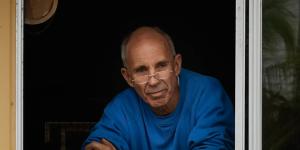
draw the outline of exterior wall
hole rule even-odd
[[[16,62],[15,64],[16,39],[15,35],[16,31],[15,18],[16,13],[15,12],[15,0],[0,0],[0,123],[0,150],[15,150],[15,122],[16,124],[15,117],[15,82],[15,68]]]

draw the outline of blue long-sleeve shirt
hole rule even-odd
[[[99,141],[104,138],[111,142],[117,149],[124,150],[173,150],[177,149],[181,150],[194,149],[217,150],[229,150],[234,149],[234,114],[232,104],[229,98],[219,82],[216,79],[190,71],[186,69],[182,69],[180,75],[180,98],[175,110],[171,113],[165,116],[158,116],[151,110],[150,106],[143,101],[132,88],[127,89],[116,96],[106,107],[100,121],[96,124],[91,133],[83,144],[82,148],[92,141]]]

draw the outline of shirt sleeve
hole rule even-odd
[[[124,119],[120,113],[120,109],[116,108],[113,108],[110,104],[105,110],[100,120],[93,128],[90,134],[85,141],[82,146],[82,150],[84,150],[85,146],[93,141],[99,141],[103,138],[107,140],[113,144],[116,149],[121,150],[128,150],[129,148],[127,142],[125,129],[123,123],[120,122],[124,121]]]
[[[213,79],[207,86],[204,90],[199,93],[201,93],[194,108],[193,108],[196,113],[195,117],[196,122],[189,136],[188,141],[189,147],[194,150],[198,149],[205,150],[234,150],[234,114],[233,110],[232,103],[220,84],[217,80]]]

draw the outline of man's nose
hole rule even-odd
[[[157,74],[156,73],[154,74],[149,76],[148,82],[148,86],[149,85],[153,86],[159,83],[161,81],[157,78]]]

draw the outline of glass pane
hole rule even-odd
[[[300,4],[300,0],[263,0],[263,20],[262,24],[263,28],[262,42],[263,50],[262,56],[263,60],[263,109],[263,137],[262,135],[263,150],[275,150],[300,149],[299,138],[300,140],[300,69],[300,27],[299,20],[300,13],[299,8]]]

